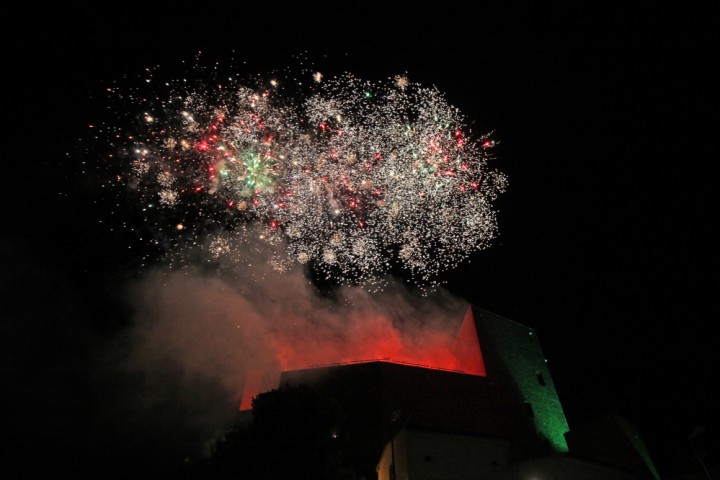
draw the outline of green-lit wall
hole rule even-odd
[[[556,452],[567,452],[568,448],[564,435],[569,429],[568,424],[536,333],[533,329],[473,306],[470,311],[475,320],[481,348],[483,352],[488,378],[492,381],[495,376],[498,384],[509,380],[517,390],[525,403],[526,415],[531,417],[539,434],[546,439]]]

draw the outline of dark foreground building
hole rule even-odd
[[[570,430],[536,334],[532,329],[476,307],[471,306],[460,326],[454,348],[467,365],[467,370],[450,371],[382,361],[337,365],[282,372],[281,386],[310,385],[332,398],[343,410],[345,416],[331,435],[342,436],[351,449],[347,453],[354,469],[368,480],[467,480],[471,479],[524,480],[616,479],[621,480],[659,479],[658,475],[639,434],[628,422],[614,415],[607,415],[581,428]]]

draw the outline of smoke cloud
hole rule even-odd
[[[121,369],[136,380],[138,386],[129,402],[143,419],[151,418],[155,429],[178,432],[175,438],[185,437],[187,448],[207,447],[231,426],[241,402],[249,403],[248,393],[276,388],[280,371],[341,362],[382,359],[453,369],[458,366],[449,349],[468,305],[440,288],[432,295],[420,295],[392,282],[381,292],[372,294],[361,288],[344,287],[332,298],[320,295],[302,271],[276,272],[255,266],[249,276],[236,276],[237,269],[209,271],[187,270],[170,272],[158,270],[147,274],[130,289],[130,301],[134,309],[133,325],[123,339],[126,356]]]

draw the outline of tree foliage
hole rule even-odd
[[[253,402],[253,417],[249,423],[239,424],[225,435],[224,439],[217,442],[210,458],[195,473],[194,477],[223,480],[228,479],[291,479],[295,480],[310,479],[351,479],[357,477],[346,465],[343,457],[346,441],[338,431],[342,418],[342,412],[335,402],[309,385],[287,386],[258,395]]]

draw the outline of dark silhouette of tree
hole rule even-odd
[[[224,439],[217,442],[210,458],[194,469],[191,478],[228,479],[291,479],[296,480],[311,479],[352,479],[358,477],[345,464],[343,457],[346,441],[338,430],[342,417],[341,411],[337,404],[309,385],[287,386],[258,395],[253,402],[253,418],[249,423],[238,425],[226,434]]]

